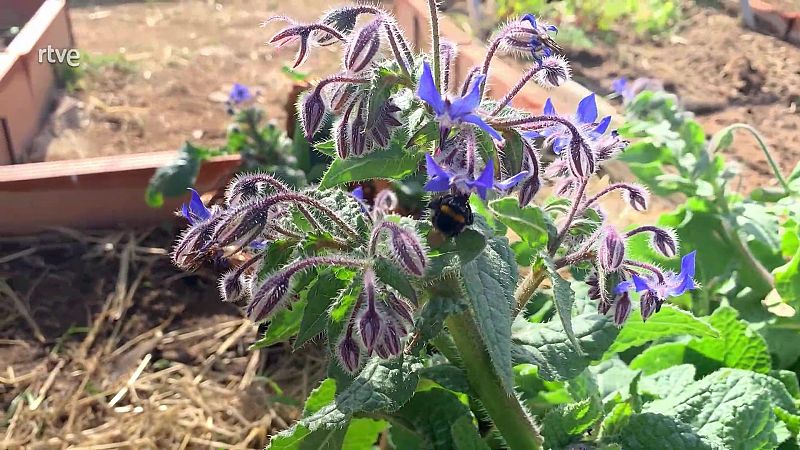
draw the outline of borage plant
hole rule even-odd
[[[370,5],[334,9],[312,24],[290,22],[269,43],[299,46],[295,66],[305,61],[312,47],[342,45],[343,71],[320,80],[298,103],[304,134],[312,141],[331,114],[333,137],[314,146],[334,159],[318,186],[296,191],[269,174],[243,175],[230,183],[223,204],[206,207],[197,197],[182,211],[191,224],[175,245],[173,261],[188,271],[209,261],[232,268],[219,279],[224,301],[245,303],[248,317],[269,323],[259,347],[294,338],[295,349],[324,334],[331,357],[328,378],[311,394],[299,423],[272,438],[270,448],[370,448],[376,442],[399,449],[564,448],[578,443],[594,448],[729,448],[735,442],[777,444],[790,436],[779,420],[790,422],[797,410],[781,382],[766,375],[722,369],[695,382],[695,369],[660,363],[658,368],[628,366],[617,354],[655,341],[687,335],[699,343],[695,347],[726,345],[714,327],[666,303],[673,297],[695,288],[695,252],[680,256],[677,238],[670,229],[647,225],[621,229],[608,222],[599,204],[605,196],[619,193],[634,210],[646,210],[649,196],[643,187],[622,182],[591,190],[588,183],[600,166],[628,145],[610,128],[610,117],[600,117],[593,94],[583,99],[574,114],[560,115],[549,100],[541,115],[515,109],[509,105],[529,80],[554,88],[569,78],[569,68],[554,40],[556,28],[531,15],[506,23],[491,39],[484,63],[471,69],[460,84],[453,78],[457,46],[440,38],[436,5],[431,1],[432,49],[428,54],[415,55],[392,15]],[[371,202],[339,188],[348,183],[374,179],[403,179],[425,168],[431,217],[422,220],[394,215],[396,196],[384,190]],[[493,59],[504,52],[527,56],[531,65],[517,85],[497,101],[487,97]],[[681,261],[671,272],[629,255],[625,242],[637,235],[647,236],[654,252]],[[535,203],[543,183],[552,184],[552,196]],[[519,239],[511,245],[505,235],[512,231]],[[759,426],[745,426],[756,417]]]

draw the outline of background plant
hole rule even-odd
[[[699,288],[694,278],[704,270],[700,257],[707,250],[681,251],[673,228],[640,224],[626,230],[611,226],[599,206],[604,196],[621,194],[630,207],[642,211],[648,207],[648,190],[632,183],[614,183],[595,191],[588,183],[603,162],[613,158],[629,144],[598,113],[594,93],[583,99],[574,113],[564,114],[549,99],[540,115],[507,106],[529,80],[554,88],[569,78],[569,67],[553,38],[556,28],[529,14],[506,23],[490,39],[485,61],[468,72],[462,84],[450,76],[458,49],[439,35],[436,4],[430,3],[432,49],[415,55],[392,17],[378,8],[360,5],[333,9],[311,24],[275,17],[288,23],[269,43],[296,46],[295,67],[307,59],[313,46],[342,46],[342,72],[323,78],[297,102],[304,135],[333,160],[317,185],[298,189],[267,173],[242,175],[231,183],[221,204],[205,206],[197,195],[182,211],[190,225],[178,240],[172,254],[175,265],[190,271],[209,263],[230,269],[220,277],[220,292],[224,301],[244,303],[247,317],[268,323],[259,347],[294,338],[295,349],[323,334],[330,357],[328,377],[307,399],[301,420],[271,440],[270,448],[369,448],[383,435],[392,448],[478,449],[600,448],[699,449],[796,447],[799,418],[794,400],[800,393],[795,372],[778,371],[764,341],[726,304],[702,319],[669,303]],[[397,204],[387,192],[370,204],[341,187],[370,179],[404,180],[424,168],[432,220],[392,215]],[[503,52],[529,57],[530,66],[517,85],[494,101],[486,97],[493,58]],[[673,266],[664,269],[633,243],[640,239]],[[323,138],[327,117],[332,117],[330,139]],[[511,245],[505,236],[510,229],[521,239]],[[552,196],[539,191],[544,184],[552,185]]]

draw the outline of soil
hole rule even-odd
[[[225,103],[230,88],[236,81],[258,91],[257,103],[267,111],[267,117],[282,123],[286,117],[285,105],[293,82],[281,69],[293,60],[295,48],[291,46],[280,50],[263,45],[282,25],[277,21],[260,29],[259,23],[278,12],[304,20],[316,18],[324,9],[314,0],[252,2],[245,0],[214,2],[197,0],[173,2],[129,2],[80,0],[71,2],[70,15],[77,45],[83,56],[79,91],[69,94],[79,100],[81,119],[69,121],[79,126],[64,126],[57,116],[34,143],[33,160],[57,160],[178,149],[187,139],[198,145],[215,146],[223,143],[230,119]],[[301,70],[317,77],[335,72],[339,66],[338,54],[327,48],[316,48]]]
[[[776,38],[743,28],[738,18],[722,7],[707,6],[712,2],[686,2],[682,21],[675,32],[659,41],[643,40],[621,29],[615,42],[609,43],[595,38],[593,48],[587,50],[567,49],[571,61],[575,79],[596,92],[607,93],[613,80],[621,76],[631,79],[646,77],[662,80],[667,90],[677,94],[687,109],[695,112],[698,120],[710,134],[738,121],[754,125],[765,137],[784,174],[789,173],[800,160],[800,148],[797,144],[797,137],[800,132],[800,48]],[[774,185],[775,181],[760,149],[750,137],[741,134],[728,152],[732,159],[744,165],[744,187],[748,189],[765,185]]]
[[[0,448],[61,448],[67,445],[98,445],[131,441],[113,448],[207,448],[206,441],[225,447],[248,441],[244,448],[263,448],[269,437],[298,417],[295,406],[324,375],[326,364],[315,344],[289,356],[289,346],[278,345],[259,351],[248,350],[257,337],[256,326],[243,317],[240,307],[220,301],[216,285],[217,272],[209,266],[195,273],[183,273],[173,266],[165,252],[178,230],[158,229],[146,231],[124,231],[81,233],[69,230],[26,238],[0,238],[0,409],[0,422],[10,430],[0,440]],[[149,363],[138,380],[138,392],[115,403],[109,400],[121,389],[144,357]],[[231,424],[230,408],[243,405],[244,423]],[[207,417],[189,421],[176,418],[197,413]],[[204,420],[229,433],[207,431]],[[41,409],[34,411],[36,394],[44,399]],[[126,417],[125,413],[144,409],[145,414]],[[94,430],[103,425],[111,431],[98,434]],[[162,430],[150,429],[153,421],[160,422]],[[180,399],[180,404],[170,403],[169,398]]]

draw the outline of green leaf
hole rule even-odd
[[[786,410],[777,406],[774,408],[774,412],[778,418],[785,424],[792,435],[796,437],[800,432],[800,416],[793,414]]]
[[[671,417],[692,427],[698,435],[708,439],[716,439],[723,443],[726,449],[750,449],[773,448],[779,443],[776,431],[776,419],[773,408],[777,406],[793,412],[795,408],[792,399],[780,381],[768,376],[744,370],[726,368],[713,373],[698,381],[684,386],[682,390],[674,395],[645,405],[645,412],[660,414]]]
[[[382,258],[376,258],[374,267],[376,275],[379,280],[395,289],[400,294],[404,297],[416,302],[416,293],[407,275],[402,272],[394,263]]]
[[[340,450],[345,437],[345,427],[315,430],[313,432],[303,425],[299,423],[278,434],[271,439],[267,449],[274,450]],[[326,379],[310,393],[305,405],[303,413],[304,417],[314,414],[333,400],[336,392],[336,382],[332,379]]]
[[[548,240],[547,224],[548,220],[542,210],[536,206],[528,206],[520,209],[518,199],[511,197],[506,197],[501,199],[496,200],[489,202],[489,207],[494,213],[497,219],[516,233],[520,238],[531,246],[537,249],[542,249],[546,248]]]
[[[422,160],[422,154],[409,152],[404,147],[407,136],[401,131],[397,131],[392,139],[387,150],[377,150],[362,157],[352,157],[345,159],[335,159],[331,164],[320,182],[319,189],[323,190],[339,185],[351,182],[378,178],[385,179],[402,179],[416,172]]]
[[[444,388],[455,392],[470,393],[470,388],[466,376],[466,372],[462,369],[453,365],[447,364],[440,364],[435,366],[423,368],[419,371],[420,376],[435,382]]]
[[[278,312],[270,321],[264,336],[253,344],[249,349],[254,350],[268,347],[278,343],[287,341],[299,331],[306,307],[306,301],[302,299],[292,303],[292,309],[284,309]]]
[[[581,437],[600,418],[603,411],[603,404],[596,395],[588,399],[579,402],[559,406],[548,412],[544,417],[542,424],[542,433],[545,443],[545,448],[554,449],[560,449]]]
[[[775,278],[775,288],[785,302],[795,304],[800,303],[800,248],[798,248],[795,254],[789,262],[784,265],[777,268],[773,271]]]
[[[201,162],[209,157],[209,151],[186,142],[178,152],[176,159],[168,165],[158,168],[150,180],[145,195],[145,200],[150,207],[159,207],[163,205],[164,197],[175,197],[185,195],[188,188],[192,187],[200,170]]]
[[[664,306],[660,311],[656,313],[645,322],[638,316],[631,317],[622,329],[614,342],[606,353],[606,357],[619,353],[631,348],[643,345],[650,342],[665,338],[684,335],[702,337],[715,338],[719,335],[710,325],[696,318],[689,313],[670,306]]]
[[[351,419],[340,450],[373,450],[374,446],[377,442],[381,433],[387,428],[388,424],[386,421],[363,418]]]
[[[800,384],[798,381],[798,377],[796,373],[788,370],[774,370],[770,372],[771,376],[781,381],[789,394],[795,399],[800,398]]]
[[[651,375],[642,377],[639,383],[639,392],[643,394],[649,394],[659,398],[665,398],[678,393],[687,385],[693,382],[696,371],[694,366],[687,364],[682,364],[659,371]]]
[[[307,417],[315,413],[335,399],[336,390],[336,381],[328,377],[327,379],[323,380],[318,387],[311,391],[307,399],[304,407],[303,416]]]
[[[719,338],[709,336],[699,340],[692,341],[687,345],[690,349],[706,357],[720,362],[722,367],[727,367],[745,369],[760,373],[768,373],[771,368],[771,357],[766,343],[762,336],[749,327],[748,323],[738,319],[738,313],[733,307],[723,306],[715,310],[709,318],[709,324],[720,332]]]
[[[399,417],[412,424],[417,432],[423,437],[425,441],[421,448],[436,450],[451,450],[456,448],[453,438],[453,425],[457,426],[459,431],[466,433],[465,438],[472,441],[480,442],[480,437],[476,428],[472,423],[472,416],[469,408],[454,394],[444,389],[434,388],[426,391],[417,392],[409,402],[396,413]],[[469,422],[469,428],[462,425],[456,425],[460,418],[466,418]]]
[[[303,418],[300,423],[311,431],[341,427],[353,414],[361,412],[373,412],[377,411],[392,412],[403,406],[413,395],[419,380],[418,370],[421,366],[416,357],[406,356],[386,361],[375,358],[368,361],[360,374],[354,379],[350,385],[337,394],[335,400],[308,417]]]
[[[574,333],[582,352],[577,352],[575,346],[569,341],[564,332],[562,323],[553,321],[541,324],[528,322],[521,318],[515,320],[512,330],[512,353],[515,363],[526,363],[538,366],[541,378],[554,381],[572,379],[582,372],[592,361],[600,358],[617,336],[618,330],[607,317],[596,314],[586,314],[573,317]]]
[[[572,321],[572,308],[575,300],[574,293],[569,282],[563,279],[558,273],[551,257],[544,255],[543,260],[547,269],[553,285],[553,292],[555,307],[563,327],[564,332],[578,353],[581,353],[581,348],[573,330]]]
[[[651,413],[634,414],[627,419],[627,423],[619,432],[615,440],[625,449],[670,450],[725,450],[720,442],[708,441],[699,435],[688,425],[666,415]]]
[[[465,415],[455,420],[451,427],[451,434],[454,450],[489,450],[489,446],[485,443],[477,433],[471,417]]]
[[[510,392],[513,385],[510,342],[511,338],[512,306],[514,302],[514,291],[517,280],[517,269],[512,252],[505,237],[487,239],[487,244],[483,252],[474,259],[460,267],[464,290],[471,309],[494,369],[506,388]]]
[[[658,344],[650,346],[632,360],[630,364],[630,369],[641,370],[646,374],[651,374],[670,367],[679,365],[687,361],[686,355],[687,349],[687,343],[683,342],[667,342],[669,343]]]
[[[295,349],[299,348],[311,339],[325,331],[328,319],[328,310],[342,289],[347,285],[347,281],[339,278],[329,268],[320,273],[306,293],[307,303],[303,312],[302,318],[297,331],[297,337],[293,345]]]

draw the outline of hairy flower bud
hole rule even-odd
[[[675,257],[678,253],[679,248],[678,239],[674,231],[671,229],[656,227],[652,227],[651,242],[650,240],[651,247],[661,253],[664,257],[671,258]]]
[[[617,271],[621,267],[625,257],[625,241],[622,235],[612,226],[605,226],[602,231],[598,249],[598,259],[603,270],[609,273]]]
[[[261,198],[268,192],[281,192],[288,191],[289,187],[280,180],[271,175],[264,173],[238,175],[228,186],[225,195],[226,202],[230,207],[237,206],[253,198]]]
[[[243,274],[241,270],[237,269],[229,271],[220,277],[218,284],[219,291],[223,302],[229,302],[233,303],[248,298],[250,295],[250,281],[247,276]]]
[[[189,271],[197,269],[201,264],[206,255],[206,251],[213,241],[214,230],[218,222],[218,218],[214,218],[194,224],[183,232],[172,251],[171,257],[172,261],[178,268]]]
[[[383,336],[382,346],[388,354],[388,357],[396,356],[400,354],[402,350],[400,331],[394,323],[388,323],[384,331]]]
[[[272,275],[268,278],[253,292],[251,301],[246,310],[246,315],[251,321],[256,322],[266,319],[283,306],[289,297],[291,277],[293,273],[285,270]]]
[[[395,314],[398,320],[399,320],[407,325],[413,325],[414,321],[413,314],[413,305],[408,301],[389,292],[387,295],[388,297],[388,305]]]
[[[622,197],[624,201],[637,211],[645,211],[648,206],[649,193],[645,188],[639,185],[627,185],[626,188],[622,189]]]
[[[568,62],[562,55],[554,55],[543,58],[535,77],[536,82],[543,87],[548,88],[554,88],[560,86],[570,79],[571,75],[571,70]]]
[[[632,307],[631,301],[628,292],[626,291],[617,296],[614,302],[614,322],[617,327],[621,327],[626,321],[630,314]]]
[[[384,320],[376,303],[376,295],[375,274],[371,269],[364,272],[363,282],[362,301],[363,305],[356,319],[361,338],[368,355],[372,354],[375,346],[383,330],[384,324]]]
[[[642,293],[640,299],[640,310],[643,321],[645,321],[655,313],[660,307],[660,302],[657,296],[653,291],[647,290]]]
[[[588,177],[594,173],[596,167],[594,155],[585,143],[585,141],[577,136],[574,136],[570,142],[568,160],[570,170],[573,175],[574,176],[581,179]]]
[[[214,231],[213,239],[216,244],[221,247],[226,247],[230,245],[243,246],[253,240],[265,229],[268,219],[268,209],[260,207],[257,202],[250,202],[234,209],[224,214],[217,225]]]
[[[325,103],[321,94],[321,89],[315,88],[301,99],[300,106],[300,117],[303,127],[306,139],[311,140],[322,124],[326,112]]]
[[[355,109],[348,125],[348,137],[350,144],[352,154],[357,157],[362,156],[368,152],[368,141],[366,133],[365,109],[367,101],[363,100],[357,102],[358,106]]]
[[[353,336],[352,328],[348,328],[343,337],[336,346],[336,355],[342,367],[348,372],[352,374],[356,372],[361,365],[361,351]]]
[[[357,73],[367,69],[380,48],[381,36],[381,29],[384,23],[383,17],[378,16],[366,24],[359,30],[353,33],[348,40],[344,55],[344,67],[349,71],[353,73]]]
[[[532,200],[541,187],[541,177],[540,179],[541,165],[539,155],[532,145],[528,140],[523,138],[524,164],[523,169],[528,171],[529,177],[522,182],[519,189],[518,198],[520,207],[527,206]]]
[[[400,110],[390,98],[389,100],[379,107],[374,123],[370,129],[370,135],[375,142],[380,148],[384,148],[388,145],[393,130],[402,125],[396,115]]]
[[[425,250],[416,234],[392,222],[384,221],[379,224],[374,228],[371,239],[371,250],[374,254],[378,236],[383,229],[387,229],[390,233],[389,246],[392,256],[400,268],[409,274],[420,277],[424,275],[427,265],[427,258]]]

